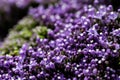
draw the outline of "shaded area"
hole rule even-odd
[[[14,25],[24,16],[27,14],[27,8],[25,9],[19,9],[13,6],[12,5],[10,13],[4,13],[4,11],[1,15],[0,24],[0,38],[4,38],[7,34],[10,27],[11,29],[13,26]]]
[[[113,6],[114,10],[116,10],[116,12],[119,8],[120,10],[120,0],[112,0],[111,3]]]
[[[0,11],[0,39],[2,40],[6,37],[8,33],[10,28],[12,28],[16,23],[17,25],[17,22],[25,16],[27,15],[29,7],[32,6],[33,7],[37,7],[38,5],[38,3],[32,3],[27,6],[28,7],[22,8],[18,8],[14,5],[13,4],[10,8],[10,11],[8,12]]]

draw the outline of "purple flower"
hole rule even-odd
[[[62,55],[58,55],[60,56],[55,56],[51,59],[54,60],[55,63],[57,63],[61,64],[63,61],[64,59],[65,61],[66,56]]]
[[[116,12],[110,12],[110,14],[108,16],[109,19],[113,20],[117,19],[118,15]]]

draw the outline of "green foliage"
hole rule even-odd
[[[37,37],[43,38],[47,37],[47,27],[43,26],[36,26],[38,25],[36,21],[35,23],[35,20],[30,17],[26,17],[22,19],[14,28],[15,29],[10,30],[9,34],[5,40],[2,45],[2,49],[1,47],[0,51],[3,55],[7,54],[14,55],[18,55],[19,51],[20,47],[21,49],[22,44],[27,43],[32,44],[30,45],[35,45],[34,41],[30,41],[33,40]]]
[[[37,26],[34,30],[33,28],[33,33],[37,36],[41,38],[43,38],[47,37],[47,27],[43,26]]]

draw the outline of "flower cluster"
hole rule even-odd
[[[107,5],[102,5],[98,2],[94,2],[94,5],[89,5],[85,3],[85,4],[78,0],[60,0],[59,2],[53,5],[43,6],[41,6],[41,5],[36,8],[31,8],[29,12],[29,16],[30,14],[39,24],[40,25],[45,25],[48,29],[48,33],[47,31],[46,37],[42,38],[43,37],[37,37],[35,43],[36,43],[35,47],[28,44],[23,44],[19,52],[20,55],[16,56],[8,56],[8,55],[0,57],[0,78],[3,79],[8,79],[29,80],[119,80],[120,78],[120,40],[120,10],[116,11],[118,12],[113,11],[113,9],[112,5],[106,6]],[[36,31],[32,30],[34,31],[32,32],[38,32],[38,34],[45,35],[42,33],[38,31],[40,30],[37,26]],[[100,1],[98,0],[93,0],[96,1]]]
[[[119,50],[120,50],[119,39],[119,29],[120,25],[119,18],[119,12],[114,12],[112,6],[110,5],[106,7],[105,5],[101,5],[96,8],[94,6],[90,5],[79,5],[82,4],[78,2],[73,0],[67,2],[67,1],[63,0],[57,5],[53,6],[49,6],[47,9],[42,6],[37,7],[39,8],[31,9],[30,11],[30,15],[34,15],[33,16],[37,21],[41,22],[49,27],[51,24],[53,29],[48,32],[49,45],[50,53],[48,50],[47,53],[47,58],[45,59],[48,59],[58,65],[60,70],[56,71],[58,75],[56,75],[55,79],[59,79],[60,78],[61,80],[68,79],[79,79],[92,80],[96,79],[100,80],[105,79],[111,79],[115,80],[120,78],[119,70],[118,66],[120,66],[119,59],[120,55]],[[44,63],[44,67],[47,68],[52,66],[48,65],[52,62],[49,62],[47,66],[45,62]],[[45,46],[45,44],[43,45],[42,46],[43,42],[41,43],[37,43],[41,45],[38,46],[41,47]],[[52,49],[52,53],[51,54],[51,49]],[[62,62],[61,58],[62,59],[64,60]],[[39,42],[42,40],[40,39],[41,40],[37,42]],[[49,73],[49,74],[53,75],[50,73]]]

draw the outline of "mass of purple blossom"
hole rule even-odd
[[[100,2],[98,2],[103,0],[93,0],[93,2],[89,2],[88,0],[83,1],[81,0],[59,0],[58,2],[52,5],[48,5],[47,7],[42,5],[38,5],[40,6],[34,8],[30,8],[28,14],[33,17],[33,18],[42,25],[48,26],[46,27],[49,28],[47,38],[42,39],[38,38],[37,37],[35,42],[38,46],[31,46],[25,42],[19,52],[20,55],[16,56],[11,56],[7,55],[3,56],[0,56],[0,80],[120,80],[120,9],[116,10],[115,12],[112,5],[105,5],[106,1]],[[15,0],[19,2],[15,4],[18,6],[26,6],[30,0],[19,0],[21,1],[17,0]],[[39,0],[40,3],[43,0]],[[11,1],[16,1],[14,0],[8,0]],[[21,4],[22,1],[24,4]]]

